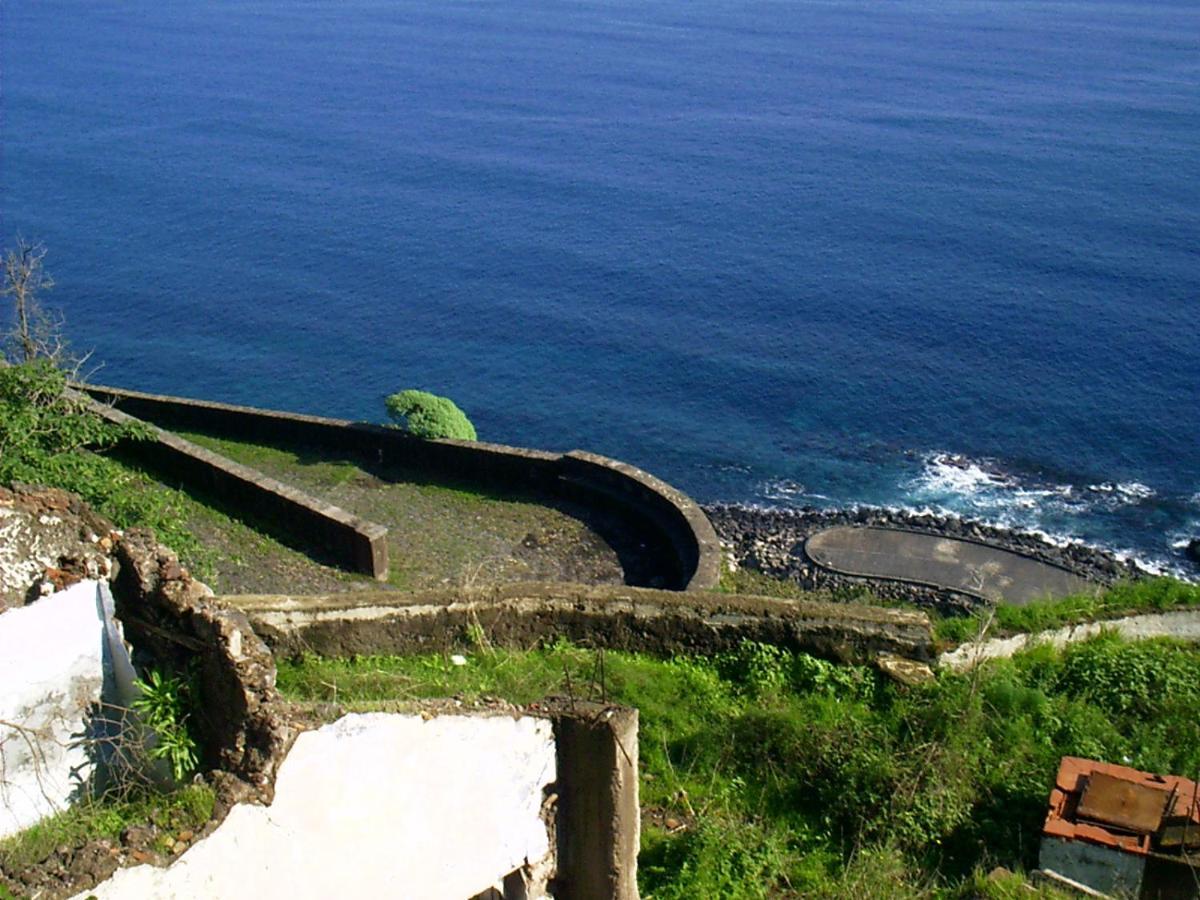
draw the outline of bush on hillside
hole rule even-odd
[[[109,423],[90,411],[84,400],[67,396],[65,375],[47,359],[38,359],[28,363],[0,367],[0,484],[16,481],[53,484],[78,490],[75,484],[64,483],[61,476],[78,471],[80,464],[79,454],[85,447],[99,449],[111,446],[124,437],[135,436],[136,430]]]
[[[447,438],[473,441],[477,440],[476,430],[462,410],[450,399],[423,391],[410,389],[388,396],[385,403],[389,416],[413,435],[427,439]]]

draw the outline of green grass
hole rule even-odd
[[[1024,606],[1000,606],[996,608],[987,635],[995,636],[1042,631],[1079,623],[1109,619],[1140,613],[1161,612],[1200,607],[1200,586],[1169,578],[1155,578],[1123,582],[1096,595],[1081,595],[1054,600],[1036,601]],[[992,614],[991,610],[983,610],[973,616],[938,619],[935,623],[935,638],[944,643],[960,643],[978,638]]]
[[[476,649],[460,667],[444,656],[372,657],[350,661],[309,658],[280,664],[279,685],[287,697],[304,701],[338,701],[353,709],[385,708],[426,697],[502,697],[522,704],[553,692],[608,699],[640,708],[641,800],[647,815],[638,875],[644,897],[1025,897],[1020,877],[986,884],[982,874],[998,863],[1018,871],[1032,869],[1047,798],[1060,757],[1069,754],[1122,762],[1152,771],[1190,773],[1200,770],[1200,650],[1164,640],[1128,644],[1108,635],[1058,651],[1042,647],[964,674],[942,673],[929,687],[901,689],[869,668],[840,666],[754,643],[720,657],[661,660],[638,654],[599,653],[562,643],[525,653],[492,648],[477,634]],[[669,833],[658,825],[668,814],[684,826]]]
[[[144,796],[134,799],[121,800],[105,799],[80,803],[66,810],[0,842],[0,868],[10,872],[18,872],[47,858],[60,845],[77,846],[92,840],[116,840],[127,826],[154,823],[172,840],[180,831],[197,829],[209,821],[213,813],[215,794],[205,785],[193,784],[169,794]]]
[[[332,487],[350,482],[360,471],[359,467],[351,461],[322,459],[304,460],[296,453],[270,446],[243,441],[236,441],[212,436],[196,432],[177,432],[180,437],[248,466],[265,471],[285,467],[303,466],[312,483]]]
[[[332,459],[319,450],[264,445],[188,432],[180,436],[315,495],[357,515],[387,527],[391,563],[388,582],[394,587],[412,590],[475,582],[535,580],[546,577],[553,561],[571,557],[571,549],[592,544],[586,523],[559,509],[544,496],[514,492],[498,492],[464,481],[437,477],[416,467],[394,464],[381,467],[361,458]],[[518,551],[527,536],[553,535],[553,547],[535,562]],[[614,553],[611,568],[618,564]]]

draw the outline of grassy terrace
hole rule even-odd
[[[398,588],[415,589],[444,585],[526,580],[570,580],[591,583],[622,582],[624,575],[616,547],[622,547],[619,525],[585,510],[536,496],[492,493],[460,484],[434,482],[422,473],[400,467],[367,470],[358,460],[334,460],[318,455],[183,432],[180,436],[389,528],[390,583]]]
[[[578,696],[604,697],[639,708],[644,838],[639,870],[643,896],[651,898],[864,897],[1029,897],[1021,876],[989,883],[983,875],[998,863],[1019,872],[1034,867],[1046,800],[1060,756],[1070,754],[1122,761],[1154,771],[1200,771],[1200,650],[1166,641],[1129,644],[1107,636],[1060,651],[1042,648],[989,664],[971,675],[942,674],[927,688],[900,688],[869,668],[836,666],[810,657],[752,643],[719,658],[656,659],[640,655],[596,652],[565,644],[524,652],[493,649],[480,634],[466,665],[457,666],[444,656],[380,657],[344,661],[311,658],[280,663],[279,686],[286,696],[299,701],[337,702],[349,709],[396,709],[424,698],[455,696],[467,701],[494,696],[521,703],[570,689]]]

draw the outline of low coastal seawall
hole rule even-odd
[[[1080,544],[1055,545],[1034,534],[1007,530],[963,519],[872,508],[836,510],[758,508],[729,505],[711,505],[703,508],[733,563],[794,582],[805,589],[831,591],[836,595],[854,596],[866,590],[882,600],[915,603],[948,611],[968,611],[979,606],[983,600],[973,594],[918,584],[863,578],[834,572],[817,564],[805,551],[805,541],[814,534],[835,527],[873,527],[915,532],[998,547],[1065,570],[1102,586],[1148,574],[1131,562],[1119,560],[1105,550]]]

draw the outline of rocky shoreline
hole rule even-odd
[[[1111,584],[1123,578],[1143,577],[1149,574],[1131,561],[1121,561],[1105,550],[1077,543],[1058,546],[1035,534],[1008,530],[961,518],[868,507],[838,510],[766,508],[719,504],[703,507],[734,564],[795,582],[805,589],[830,592],[834,597],[854,598],[868,591],[878,599],[931,606],[945,612],[970,611],[984,602],[971,595],[901,582],[855,578],[816,567],[803,552],[803,543],[809,535],[833,526],[868,526],[893,528],[979,542],[1014,551],[1070,571],[1099,584]]]

